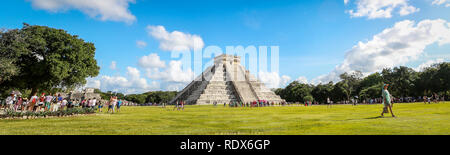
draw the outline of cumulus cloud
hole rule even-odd
[[[419,11],[420,9],[415,7],[408,4],[408,0],[356,0],[356,10],[350,10],[346,11],[352,16],[350,17],[366,17],[370,19],[381,18],[391,18],[393,13],[393,12],[397,11],[398,14],[402,16],[408,15]],[[346,4],[350,1],[344,0],[345,5]]]
[[[197,35],[193,35],[186,33],[185,33],[178,31],[169,32],[162,26],[148,26],[147,29],[149,35],[156,39],[160,42],[159,48],[162,50],[167,51],[188,51],[196,48],[200,49],[204,47],[204,43],[201,37]]]
[[[136,46],[139,48],[145,48],[147,45],[148,44],[144,41],[136,41]]]
[[[444,3],[445,7],[450,7],[450,0],[435,0],[431,3],[434,5],[443,5]]]
[[[291,77],[286,75],[282,75],[284,76],[281,76],[281,80],[280,87],[284,87],[289,84],[290,80],[291,82]]]
[[[426,47],[432,44],[444,45],[450,43],[450,23],[441,19],[435,20],[423,20],[416,24],[414,21],[406,20],[398,22],[391,28],[387,28],[377,35],[373,36],[372,40],[365,42],[360,42],[347,52],[344,61],[339,65],[329,74],[320,76],[314,79],[312,83],[326,83],[330,81],[339,82],[339,75],[345,72],[360,71],[365,75],[382,70],[384,68],[390,68],[395,66],[402,65],[410,61],[416,60],[423,52]]]
[[[93,78],[88,78],[85,87],[90,88],[95,88],[100,89],[101,83],[101,81],[99,80],[97,80]]]
[[[444,62],[444,59],[442,58],[438,58],[440,59],[430,60],[429,60],[425,62],[418,66],[419,67],[414,68],[415,71],[420,72],[418,71],[422,71],[426,68],[431,66],[435,64]]]
[[[117,65],[116,61],[112,61],[110,67],[110,69],[115,70],[117,69]]]
[[[138,64],[140,67],[147,68],[164,68],[165,66],[165,62],[160,60],[160,57],[155,53],[151,53],[150,55],[141,57],[138,62]]]
[[[183,83],[187,83],[192,81],[194,78],[194,73],[191,69],[183,70],[182,67],[182,62],[180,61],[170,61],[169,66],[164,68],[151,68],[147,69],[147,77],[151,79],[159,80],[163,80],[167,82]]]
[[[98,78],[93,78],[87,79],[88,83],[87,81],[86,87],[98,88],[102,90],[103,91],[109,91],[120,92],[126,94],[143,93],[151,90],[155,90],[160,88],[159,83],[155,81],[148,83],[146,79],[141,77],[140,72],[137,68],[129,67],[127,67],[127,70],[126,77],[120,76],[102,76]]]
[[[31,2],[33,7],[39,9],[46,10],[52,12],[58,12],[70,10],[79,10],[90,17],[98,19],[104,21],[114,21],[130,23],[136,21],[136,17],[129,11],[129,3],[135,3],[135,0],[27,0]]]
[[[308,84],[308,81],[306,77],[302,76],[301,76],[294,81],[296,81],[300,82],[298,83]]]
[[[286,86],[290,81],[291,79],[291,77],[284,75],[280,77],[278,73],[276,72],[258,72],[258,78],[261,82],[265,84],[266,87],[271,88],[278,88]]]
[[[348,4],[349,0],[344,0],[344,4]]]

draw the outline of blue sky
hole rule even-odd
[[[0,27],[9,29],[21,28],[23,22],[35,25],[43,25],[66,30],[96,45],[96,58],[101,69],[98,77],[88,79],[88,86],[100,88],[105,91],[112,90],[127,93],[139,93],[151,90],[171,90],[182,89],[188,82],[190,78],[172,77],[176,76],[192,76],[189,71],[180,71],[177,59],[172,59],[170,50],[160,48],[163,41],[150,34],[148,26],[162,26],[165,30],[160,33],[177,31],[187,36],[187,41],[197,35],[204,43],[204,47],[215,45],[225,50],[225,46],[279,46],[280,57],[279,72],[275,74],[259,74],[262,81],[273,87],[282,87],[294,80],[317,83],[336,79],[336,75],[344,71],[364,70],[366,74],[379,70],[380,66],[389,67],[403,65],[415,68],[436,62],[449,61],[450,39],[444,35],[450,33],[450,0],[393,0],[389,2],[377,0],[348,0],[316,0],[312,1],[292,0],[189,0],[167,0],[163,1],[145,0],[111,0],[104,2],[83,0],[72,2],[65,0],[15,0],[2,2],[0,6]],[[399,56],[399,62],[379,55],[392,43],[398,43],[405,38],[416,38],[404,43],[409,45],[404,49],[388,48],[386,56]],[[145,56],[152,60],[160,61],[160,65],[154,64],[143,65],[138,62]],[[403,37],[404,33],[382,34],[384,31],[393,33],[397,30],[408,30],[407,35]],[[138,46],[137,41],[144,42],[147,46]],[[421,34],[428,36],[433,39],[420,38]],[[116,67],[110,66],[114,60]],[[379,39],[373,39],[377,34]],[[436,33],[424,33],[430,31]]]

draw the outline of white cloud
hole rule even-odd
[[[308,81],[306,77],[302,76],[301,76],[294,81],[296,81],[300,82],[298,83],[308,84]]]
[[[397,11],[399,15],[403,16],[411,14],[415,12],[417,12],[421,9],[415,7],[408,4],[408,0],[356,0],[356,4],[357,8],[356,10],[350,10],[346,11],[352,16],[350,17],[368,17],[369,19],[382,18],[391,18],[394,11]],[[344,3],[346,4],[349,2],[345,0]]]
[[[193,35],[177,31],[169,32],[162,26],[148,26],[147,28],[149,35],[153,37],[159,41],[160,43],[159,47],[161,50],[168,51],[188,51],[192,49],[198,48],[199,49],[203,48],[204,44],[204,43],[201,37],[197,35]]]
[[[138,69],[131,67],[127,67],[127,70],[126,77],[120,76],[102,76],[98,78],[93,78],[87,79],[88,81],[86,85],[86,87],[100,88],[103,91],[109,91],[120,92],[126,94],[143,93],[148,91],[155,90],[160,88],[159,83],[155,81],[153,81],[149,84],[145,78],[141,78],[140,72]]]
[[[155,53],[149,54],[151,55],[141,57],[139,60],[138,65],[146,70],[146,76],[151,79],[156,80],[163,80],[167,82],[184,83],[191,82],[194,78],[194,73],[189,67],[187,70],[183,70],[183,66],[182,61],[170,61],[168,66],[166,66],[165,61],[161,61],[159,56]]]
[[[46,10],[52,12],[58,12],[70,10],[74,9],[79,10],[85,14],[93,18],[96,18],[103,21],[114,21],[130,23],[136,21],[136,17],[128,10],[129,6],[129,3],[135,3],[135,0],[27,0],[31,2],[34,8]]]
[[[438,58],[440,59],[433,60],[429,60],[415,68],[414,69],[414,70],[420,72],[418,71],[422,71],[426,68],[431,66],[431,65],[444,62],[444,59],[442,58]]]
[[[183,83],[187,83],[192,81],[194,78],[194,73],[191,69],[183,70],[182,67],[182,62],[180,61],[170,61],[169,66],[165,68],[161,68],[164,70],[160,72],[160,68],[151,68],[147,69],[147,77],[151,79],[158,80],[163,80],[167,82]]]
[[[348,4],[349,2],[349,0],[344,0],[344,4]]]
[[[150,55],[141,57],[138,62],[138,64],[140,67],[147,68],[164,68],[165,66],[165,62],[160,60],[160,57],[155,53],[151,53]]]
[[[93,78],[88,78],[85,87],[90,88],[96,88],[100,89],[101,83],[101,81],[99,80],[97,80]]]
[[[112,61],[110,67],[110,69],[115,70],[117,69],[117,65],[116,61]]]
[[[291,77],[286,75],[282,75],[284,76],[281,76],[281,80],[280,87],[284,87],[289,84],[290,80],[291,82]]]
[[[450,23],[441,19],[435,20],[423,20],[416,24],[414,21],[406,20],[398,22],[391,28],[387,28],[377,35],[373,36],[372,40],[365,42],[360,42],[349,51],[347,52],[343,63],[339,65],[329,74],[320,76],[314,79],[312,83],[326,83],[330,81],[339,82],[339,75],[345,72],[360,71],[365,75],[382,70],[384,68],[389,68],[400,65],[403,65],[408,62],[413,60],[417,60],[427,46],[437,43],[439,45],[447,44],[450,43]]]
[[[280,77],[278,73],[276,72],[258,72],[258,78],[261,82],[265,84],[266,87],[271,88],[278,88],[286,86],[290,81],[291,79],[291,77],[284,75]]]
[[[279,74],[276,72],[259,72],[258,75],[260,81],[266,85],[266,87],[271,88],[279,88],[279,87],[281,80]]]
[[[434,5],[441,5],[445,4],[445,7],[450,7],[450,0],[435,0],[431,3]]]
[[[144,41],[139,41],[141,40],[137,41],[136,42],[136,46],[139,48],[145,48],[147,45],[148,44]]]

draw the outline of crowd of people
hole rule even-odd
[[[277,103],[272,101],[272,102],[264,100],[257,100],[259,101],[247,102],[240,102],[234,101],[236,102],[230,102],[227,104],[225,101],[224,106],[225,108],[228,105],[230,107],[260,107],[277,106],[275,105],[280,106],[288,105],[288,103],[286,102],[277,102]],[[214,102],[214,105],[217,105],[217,102]]]
[[[95,98],[83,99],[85,98],[77,99],[71,99],[64,97],[60,94],[47,94],[43,93],[38,97],[36,92],[30,99],[23,97],[12,92],[4,101],[5,102],[0,101],[0,109],[21,112],[29,111],[33,112],[37,112],[52,111],[52,112],[59,111],[71,108],[88,108],[97,109],[98,112],[102,112],[104,105],[108,108],[106,113],[111,113],[120,112],[120,107],[123,105],[124,101],[117,98],[117,96],[112,96],[109,101],[107,101]]]

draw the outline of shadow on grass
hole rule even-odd
[[[384,118],[386,117],[377,116],[375,117],[361,118],[364,119],[379,119]],[[347,119],[347,121],[352,120],[361,120],[359,119]]]
[[[366,119],[374,119],[385,118],[381,116],[377,116],[375,117],[363,118]]]

